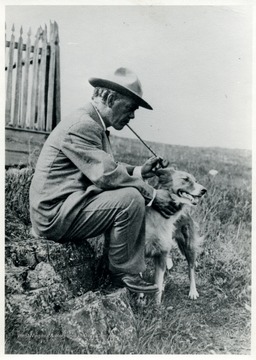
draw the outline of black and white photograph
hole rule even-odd
[[[2,44],[1,65],[5,67],[1,113],[5,119],[2,140],[3,186],[4,190],[2,260],[3,265],[2,352],[4,357],[11,355],[174,355],[229,355],[247,359],[256,354],[253,339],[253,248],[252,234],[253,140],[253,36],[255,8],[252,1],[203,1],[197,2],[173,1],[95,1],[1,2],[1,24],[5,38]]]

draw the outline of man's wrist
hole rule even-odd
[[[141,178],[143,181],[143,178],[141,172],[142,166],[136,166],[133,171],[133,176],[135,176]],[[149,203],[147,205],[148,207],[152,206],[154,200],[156,196],[156,189],[153,189],[153,196]]]
[[[155,199],[156,195],[156,189],[153,189],[153,196],[151,200],[147,205],[148,207],[152,206],[153,203]]]
[[[143,179],[141,172],[142,166],[136,166],[133,171],[133,176],[139,177],[139,178]]]

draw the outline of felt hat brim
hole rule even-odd
[[[115,82],[109,80],[98,78],[91,78],[87,81],[94,87],[101,87],[110,89],[122,94],[131,98],[140,106],[147,109],[152,110],[154,109],[142,98],[134,92],[127,88]]]

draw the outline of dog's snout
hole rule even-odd
[[[201,195],[203,195],[208,191],[204,188],[202,189],[201,190]]]

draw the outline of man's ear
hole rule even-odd
[[[114,104],[115,100],[115,96],[113,94],[109,94],[107,98],[106,103],[109,108],[112,108]]]

